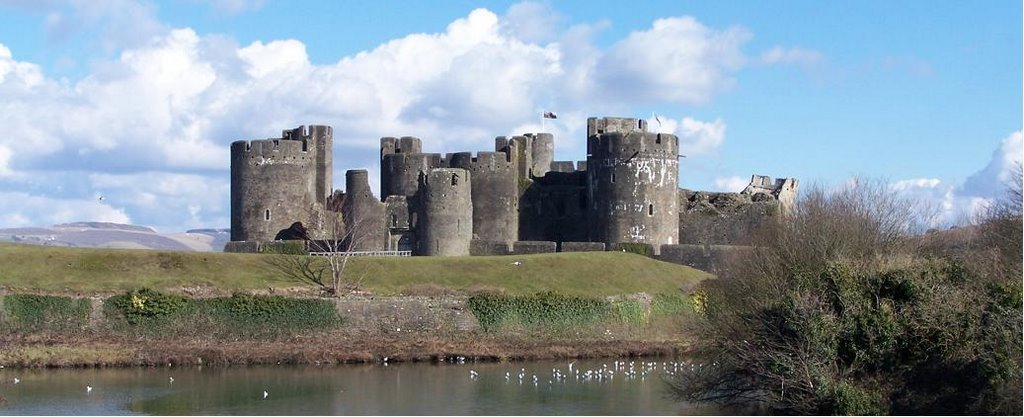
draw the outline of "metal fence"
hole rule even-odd
[[[413,251],[350,251],[348,252],[309,252],[309,256],[333,256],[337,255],[342,256],[367,256],[384,257],[407,256],[411,256]]]

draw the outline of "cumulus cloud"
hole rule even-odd
[[[750,177],[729,176],[731,177],[714,178],[714,184],[717,189],[726,192],[740,192],[746,188],[750,183]]]
[[[659,132],[675,134],[679,137],[680,145],[680,152],[684,155],[700,155],[712,153],[725,142],[726,123],[720,119],[709,122],[697,120],[689,117],[685,117],[678,121],[658,116],[654,123],[654,129]]]
[[[947,227],[952,225],[965,224],[977,219],[994,201],[1005,196],[1011,182],[1016,180],[1020,172],[1021,156],[1024,151],[1022,140],[1022,133],[1018,131],[1003,139],[985,167],[970,176],[961,184],[954,184],[942,181],[936,178],[922,178],[901,180],[890,183],[889,188],[893,191],[925,204],[928,217],[927,222],[930,227]]]
[[[131,213],[130,219],[159,227],[224,227],[228,221],[228,144],[233,140],[276,136],[280,130],[308,122],[335,126],[335,168],[374,168],[377,163],[377,137],[415,134],[423,138],[426,151],[490,150],[495,136],[540,130],[542,111],[556,111],[560,116],[543,127],[559,135],[558,148],[578,150],[586,115],[623,114],[644,103],[703,103],[735,84],[735,75],[748,61],[741,49],[751,34],[741,28],[714,29],[688,16],[660,19],[603,49],[591,41],[609,22],[596,22],[559,29],[560,16],[540,3],[517,3],[502,16],[479,8],[435,33],[414,33],[325,65],[312,64],[301,39],[263,40],[240,46],[232,37],[200,34],[189,28],[170,29],[154,19],[154,5],[123,0],[104,0],[40,6],[41,13],[51,13],[53,24],[110,30],[102,38],[121,47],[115,57],[97,62],[86,76],[73,82],[48,78],[37,64],[21,61],[0,44],[0,122],[11,134],[0,137],[0,176],[19,179],[0,187],[0,191],[29,193],[53,200],[85,201],[81,191],[52,194],[72,177],[84,189],[104,188],[110,196],[112,212]],[[685,118],[667,123],[681,137],[684,154],[711,153],[724,142],[725,122]],[[213,3],[234,11],[259,7],[261,2],[229,1]],[[130,39],[119,39],[122,30],[137,30]]]
[[[706,103],[714,95],[733,86],[736,82],[732,75],[747,62],[740,47],[751,38],[750,32],[738,27],[731,27],[721,31],[706,27],[692,16],[657,19],[650,30],[634,32],[612,46],[602,60],[606,65],[599,66],[597,76],[601,83],[618,97],[640,101],[662,101],[685,103]]]
[[[131,223],[131,219],[122,209],[118,209],[93,199],[62,199],[19,192],[0,192],[0,224],[4,227],[12,227],[50,225],[78,221],[85,219],[98,222]]]

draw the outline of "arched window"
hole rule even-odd
[[[271,214],[270,209],[266,209],[265,212],[265,221],[270,221],[271,219]]]
[[[653,215],[653,210],[654,212],[653,205],[654,204],[649,204],[648,211],[648,215],[651,216]]]

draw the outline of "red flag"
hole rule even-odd
[[[557,115],[553,112],[548,111],[543,113],[543,117],[547,119],[557,119]]]

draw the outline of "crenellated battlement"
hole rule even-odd
[[[605,117],[600,118],[592,117],[587,119],[587,138],[600,134],[617,132],[622,133],[628,133],[636,131],[647,132],[647,122],[642,119],[633,118]]]
[[[308,140],[272,139],[261,139],[263,140],[239,141],[233,142],[231,146],[232,157],[256,165],[271,163],[306,164],[314,162],[315,152],[311,148]]]
[[[301,126],[281,131],[281,137],[231,143],[232,240],[272,240],[278,232],[300,221],[312,233],[326,233],[323,213],[328,211],[344,219],[346,230],[357,226],[365,236],[347,241],[370,250],[411,250],[420,255],[468,255],[471,240],[494,242],[507,246],[516,241],[542,240],[557,248],[558,242],[589,242],[603,248],[622,243],[645,245],[656,253],[662,245],[674,245],[680,242],[679,161],[679,138],[675,135],[649,131],[647,121],[639,118],[605,117],[587,119],[586,161],[554,160],[554,136],[548,132],[494,137],[494,151],[439,153],[424,153],[422,140],[416,136],[380,137],[380,199],[372,195],[368,170],[350,170],[345,173],[345,193],[335,192],[331,186],[333,133],[329,126]],[[794,202],[798,183],[795,179],[754,176],[747,191],[764,200],[776,197],[784,211]]]
[[[504,175],[514,175],[515,171],[515,167],[513,163],[509,161],[505,152],[493,152],[479,151],[475,156],[470,152],[462,152],[451,154],[447,157],[449,167],[454,168],[463,168],[475,173],[484,172],[500,173]]]
[[[411,136],[404,136],[399,138],[391,137],[383,137],[380,139],[381,147],[381,156],[392,154],[411,154],[422,153],[422,142],[420,138]]]
[[[380,186],[381,196],[384,200],[391,195],[413,196],[417,190],[420,173],[426,173],[433,169],[443,167],[441,155],[436,153],[393,153],[383,155],[381,163]]]
[[[626,133],[616,131],[593,135],[588,138],[588,156],[594,159],[608,159],[627,160],[639,158],[677,159],[679,146],[678,137],[672,134],[643,132],[638,130]]]

